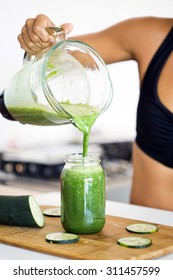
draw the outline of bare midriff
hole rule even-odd
[[[131,200],[130,203],[135,204],[149,207],[163,209],[173,211],[173,203],[172,199],[173,189],[173,169],[165,166],[144,153],[137,145],[138,144],[134,143],[133,148],[133,161],[134,171],[132,185]]]

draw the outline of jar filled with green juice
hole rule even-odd
[[[68,232],[76,233],[81,234],[92,234],[101,231],[104,226],[105,222],[105,176],[104,171],[101,165],[100,158],[99,154],[90,153],[84,158],[82,154],[78,153],[76,154],[71,154],[66,157],[65,165],[62,171],[61,176],[61,222],[64,229]]]

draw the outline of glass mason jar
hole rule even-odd
[[[58,125],[73,122],[73,115],[77,113],[83,115],[83,111],[97,109],[100,114],[104,112],[112,101],[112,86],[107,68],[104,62],[97,52],[91,47],[79,41],[71,40],[67,40],[61,37],[60,41],[46,52],[39,57],[35,57],[29,61],[25,61],[22,69],[12,78],[4,92],[4,103],[7,110],[14,119],[20,122],[35,125]],[[82,106],[84,107],[81,113]]]
[[[104,226],[105,222],[105,174],[102,167],[100,163],[100,158],[99,154],[89,153],[87,157],[84,157],[79,153],[75,154],[71,154],[66,157],[65,165],[62,171],[61,176],[61,222],[64,229],[68,232],[76,233],[81,234],[90,234],[95,233],[101,231]]]

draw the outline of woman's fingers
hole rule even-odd
[[[30,54],[35,55],[40,53],[48,49],[53,45],[56,43],[56,36],[58,36],[58,34],[55,36],[49,34],[46,30],[46,28],[51,27],[56,25],[46,16],[42,14],[40,14],[35,18],[31,18],[27,19],[24,26],[22,27],[21,32],[18,36],[18,40],[21,46],[24,50]],[[72,30],[73,26],[71,23],[65,23],[60,26],[64,29],[66,34],[67,34]]]
[[[65,31],[66,34],[68,34],[72,31],[73,27],[74,26],[70,23],[63,23],[65,24],[61,24],[61,26]]]

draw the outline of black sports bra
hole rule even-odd
[[[139,147],[147,154],[154,159],[167,166],[173,169],[173,113],[166,108],[160,101],[157,91],[157,87],[159,78],[162,70],[167,60],[173,49],[173,28],[172,28],[156,52],[153,58],[150,63],[144,78],[142,85],[137,111],[137,131],[136,142]],[[173,88],[172,93],[173,95]],[[173,72],[172,75],[173,78]]]

